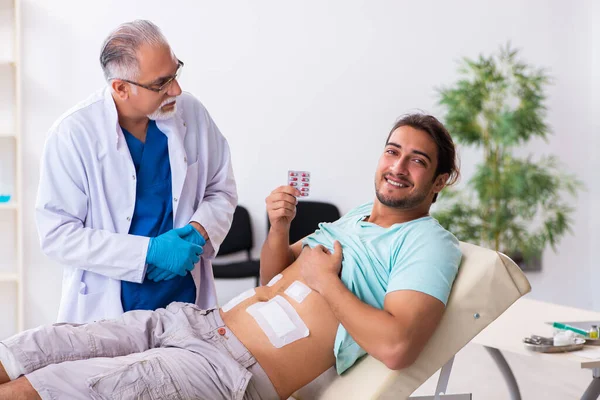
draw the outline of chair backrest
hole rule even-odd
[[[253,241],[252,230],[249,212],[242,206],[238,205],[235,210],[231,227],[219,249],[218,256],[226,255],[242,251],[250,251],[253,246]]]
[[[290,231],[290,244],[294,243],[308,235],[314,233],[320,222],[334,222],[340,218],[340,213],[337,207],[331,203],[314,201],[299,201],[296,207],[296,216],[291,224]]]
[[[349,399],[406,399],[422,384],[481,331],[498,317],[513,303],[532,289],[520,268],[509,258],[503,254],[477,246],[461,242],[462,260],[442,321],[430,340],[414,364],[407,368],[399,371],[390,370],[381,362],[370,356],[365,356],[340,377],[329,373],[327,379],[319,379],[294,395],[296,399],[313,399],[326,400]]]

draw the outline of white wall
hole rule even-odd
[[[598,205],[600,200],[600,187],[597,183],[595,178],[600,170],[600,159],[598,152],[600,141],[599,135],[600,131],[600,121],[596,113],[600,110],[600,28],[597,22],[600,18],[600,2],[589,0],[590,8],[588,19],[589,44],[592,61],[590,67],[590,85],[588,93],[591,102],[587,116],[590,122],[590,129],[587,136],[592,139],[592,144],[587,150],[586,159],[589,160],[588,165],[589,176],[588,180],[589,200],[589,228],[587,232],[589,236],[588,257],[588,264],[590,271],[590,295],[593,299],[594,309],[600,309],[600,297],[597,293],[599,292],[600,272],[598,257],[598,246],[600,242],[600,209]]]
[[[599,239],[592,228],[600,223],[599,212],[592,207],[600,198],[592,179],[599,166],[594,154],[600,143],[592,125],[593,87],[599,89],[599,77],[592,77],[593,38],[598,38],[598,30],[592,32],[592,9],[598,17],[597,5],[554,0],[481,2],[475,1],[432,2],[355,0],[287,2],[273,0],[216,2],[180,1],[23,1],[23,104],[25,200],[26,327],[54,321],[60,296],[61,268],[40,253],[33,212],[44,133],[62,112],[104,84],[97,58],[104,35],[121,22],[136,18],[150,18],[163,29],[178,57],[186,63],[181,85],[202,99],[231,145],[241,204],[248,207],[253,218],[256,243],[263,243],[266,227],[264,198],[276,186],[285,183],[287,169],[305,169],[313,172],[312,199],[334,201],[343,212],[373,197],[373,172],[388,130],[399,115],[417,108],[440,115],[434,88],[454,82],[458,58],[492,52],[508,41],[522,49],[526,61],[548,68],[557,83],[549,90],[548,121],[556,133],[547,144],[532,145],[531,151],[558,154],[568,170],[577,174],[589,188],[576,202],[574,235],[562,240],[558,253],[546,252],[542,274],[530,274],[534,297],[600,310],[592,280],[599,281],[592,252]],[[462,151],[463,169],[467,179],[480,157],[473,151]],[[219,284],[222,300],[251,282],[236,285]],[[598,51],[593,56],[598,69]]]

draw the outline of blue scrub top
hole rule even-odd
[[[134,212],[128,234],[150,237],[155,237],[173,229],[172,188],[167,136],[157,128],[155,121],[149,120],[145,144],[122,128],[137,174],[136,197]],[[155,282],[146,278],[140,283],[121,281],[121,297],[123,308],[125,312],[138,309],[153,310],[166,307],[170,302],[177,301],[194,303],[196,296],[196,286],[190,273],[183,277],[179,276],[169,280]]]

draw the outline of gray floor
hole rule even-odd
[[[560,364],[543,363],[533,358],[511,354],[504,354],[514,373],[519,384],[523,400],[559,400],[578,399],[582,395],[590,381],[592,375],[590,370],[571,369]],[[481,345],[469,344],[457,354],[448,386],[448,393],[473,393],[473,400],[504,400],[510,398],[508,391],[500,373],[490,356]],[[438,372],[417,390],[413,395],[433,395],[437,381]]]

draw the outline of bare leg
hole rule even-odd
[[[15,380],[8,383],[2,384],[0,386],[0,399],[13,400],[41,400],[41,398],[36,391],[29,382],[26,377],[22,376]]]
[[[1,362],[0,364],[0,384],[2,384],[6,383],[10,381],[10,379],[3,366]]]

